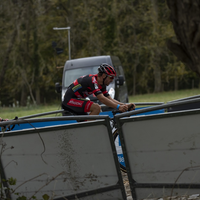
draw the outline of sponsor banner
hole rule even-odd
[[[119,163],[125,167],[125,164],[123,155],[120,139],[118,135],[117,138],[115,140],[115,145],[118,157]]]
[[[125,164],[123,154],[118,154],[118,159],[119,163],[125,167]]]

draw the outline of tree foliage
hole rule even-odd
[[[171,15],[170,15],[177,38],[178,41],[175,42],[171,40],[168,41],[168,46],[171,51],[184,63],[191,68],[191,70],[198,74],[200,76],[200,38],[199,25],[200,15],[199,13],[200,3],[198,0],[188,1],[184,0],[180,1],[176,0],[167,0],[167,2],[171,12]]]
[[[0,57],[2,62],[0,64],[0,100],[3,104],[8,105],[19,101],[21,105],[26,105],[27,96],[30,96],[33,103],[43,103],[52,101],[61,98],[55,92],[54,86],[55,82],[61,82],[62,78],[62,68],[57,68],[57,66],[63,66],[68,58],[68,42],[67,31],[54,31],[52,27],[71,27],[71,59],[83,57],[102,55],[115,55],[120,57],[125,71],[127,85],[130,94],[135,94],[152,92],[156,92],[186,88],[197,87],[199,83],[197,76],[181,62],[186,63],[192,69],[196,66],[198,45],[191,48],[186,58],[191,58],[189,63],[179,57],[180,61],[167,49],[166,41],[176,41],[176,35],[179,41],[179,47],[187,49],[185,46],[189,39],[184,42],[177,28],[174,33],[173,26],[169,20],[170,12],[174,22],[178,15],[173,9],[172,4],[178,6],[177,1],[168,1],[169,10],[164,0],[126,0],[122,1],[118,0],[107,0],[103,1],[97,0],[46,0],[42,1],[38,0],[33,1],[29,0],[25,1],[21,0],[8,0],[0,2],[0,15],[2,20],[0,22],[0,35]],[[57,55],[52,45],[53,40],[57,43],[57,47],[65,49],[63,54]],[[192,31],[186,29],[187,35],[191,38]],[[193,41],[198,41],[198,34],[194,37]],[[192,27],[197,30],[194,22]],[[187,23],[181,28],[187,27]]]

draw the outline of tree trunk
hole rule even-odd
[[[200,17],[199,12],[200,14],[200,1],[198,0],[167,0],[167,2],[168,6],[171,11],[170,19],[171,19],[178,42],[173,42],[175,41],[169,40],[167,43],[169,49],[177,56],[179,60],[186,64],[191,70],[195,72],[200,76],[200,24],[199,26]]]
[[[17,32],[16,28],[13,32],[9,45],[5,54],[5,58],[3,62],[3,64],[0,75],[0,88],[1,88],[4,81],[4,77],[6,72],[6,70],[8,66],[9,57],[11,52],[16,38]]]
[[[137,67],[139,63],[139,55],[140,57],[139,53],[135,53],[137,54],[134,56],[136,56],[133,68],[133,95],[136,95],[136,85],[137,71]],[[136,45],[138,41],[137,40],[136,30],[134,28],[134,42]]]
[[[133,95],[136,95],[136,67],[138,66],[134,65],[133,79]]]
[[[162,88],[161,77],[161,70],[159,65],[157,64],[159,63],[155,63],[154,68],[154,92],[156,93],[161,92]]]
[[[10,54],[12,50],[16,40],[17,32],[17,25],[15,25],[10,41],[10,42],[7,49],[5,53],[5,55],[2,67],[0,74],[0,88],[2,87],[4,80],[5,75],[8,65]],[[22,12],[22,8],[20,8],[16,17],[16,22],[18,22],[20,20]]]
[[[20,105],[22,106],[26,106],[27,96],[25,88],[25,85],[23,85],[21,89],[21,96]]]
[[[178,79],[177,74],[174,79],[174,90],[177,91],[178,89]]]
[[[41,102],[40,99],[40,89],[38,88],[36,88],[36,102],[38,106]]]
[[[160,61],[159,57],[160,58],[159,52],[156,47],[155,49],[154,47],[154,51],[153,49],[151,55],[152,56],[151,60],[151,64],[153,68],[154,72],[154,93],[161,92],[162,85],[161,84],[161,71],[159,63]],[[157,0],[151,0],[152,8],[152,16],[153,32],[152,34],[154,35],[155,34],[159,31],[157,29],[158,25],[158,13],[157,4]],[[156,40],[155,42],[155,46],[158,47],[157,42]]]

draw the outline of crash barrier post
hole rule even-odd
[[[131,190],[132,196],[134,200],[147,198],[177,196],[195,194],[200,192],[200,181],[199,177],[200,173],[200,162],[199,158],[200,140],[199,122],[200,116],[200,109],[166,113],[168,112],[155,115],[143,116],[132,116],[144,112],[156,109],[164,109],[173,106],[199,102],[200,98],[194,98],[196,99],[185,100],[166,104],[121,114],[115,116],[120,137],[126,168]]]
[[[17,199],[17,195],[23,195],[29,198],[33,195],[40,199],[44,195],[48,195],[52,199],[85,199],[89,200],[106,199],[117,199],[124,200],[126,197],[123,181],[113,140],[112,135],[109,118],[108,116],[72,116],[70,117],[59,117],[66,120],[75,120],[97,119],[92,121],[63,125],[52,126],[40,128],[6,132],[1,132],[1,145],[3,149],[1,157],[1,164],[2,166],[1,175],[5,181],[12,177],[16,180],[16,185],[9,186],[7,196],[11,196],[11,199]],[[29,123],[40,121],[58,120],[56,116],[55,119],[49,118],[27,119]],[[25,123],[26,120],[17,120],[16,124]],[[10,122],[2,122],[4,126]],[[3,186],[8,187],[8,185]]]

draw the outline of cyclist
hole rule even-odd
[[[62,103],[62,108],[69,111],[74,112],[79,115],[84,115],[88,113],[89,111],[90,115],[97,115],[100,113],[101,109],[100,105],[89,100],[85,99],[88,95],[93,94],[99,99],[99,101],[107,106],[112,108],[117,109],[122,112],[124,112],[128,110],[128,108],[131,108],[131,110],[135,109],[135,105],[133,103],[125,104],[118,101],[112,98],[111,97],[106,90],[106,86],[108,86],[113,80],[116,75],[114,68],[106,63],[102,63],[98,69],[98,74],[94,74],[94,75],[91,74],[82,76],[75,80],[68,88],[64,96],[64,99]]]

